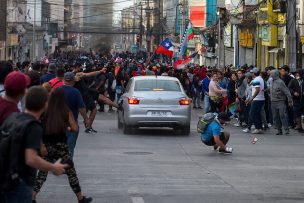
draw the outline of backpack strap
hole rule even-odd
[[[58,83],[62,82],[62,80],[60,80],[56,81],[53,85],[52,83],[51,88],[55,87]]]

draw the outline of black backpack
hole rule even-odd
[[[38,121],[33,118],[34,117],[29,116],[24,113],[12,113],[3,123],[0,128],[0,191],[8,191],[13,189],[19,182],[19,171],[22,170],[23,158],[24,152],[21,150],[25,150],[24,145],[24,135],[25,131],[30,124]]]

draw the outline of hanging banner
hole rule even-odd
[[[192,24],[193,27],[206,27],[206,0],[190,0],[190,20]]]

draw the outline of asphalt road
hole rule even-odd
[[[240,129],[229,124],[224,128],[232,133],[229,145],[235,149],[232,155],[223,155],[216,152],[211,148],[203,145],[196,131],[196,123],[201,110],[194,110],[192,114],[191,136],[181,136],[169,129],[142,129],[131,135],[124,135],[121,130],[117,129],[116,113],[99,113],[94,126],[99,133],[85,134],[81,128],[75,153],[75,164],[84,194],[93,197],[95,203],[221,203],[249,203],[274,202],[278,203],[293,202],[304,202],[304,163],[303,154],[304,137],[292,130],[290,136],[276,136],[273,129],[262,135],[257,136],[258,140],[257,144],[251,144],[252,135],[243,133]],[[68,203],[77,202],[76,198],[69,186],[66,176],[56,177],[50,174],[37,199],[37,203]]]

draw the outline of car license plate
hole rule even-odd
[[[151,111],[151,116],[156,117],[167,117],[168,113],[169,112],[159,111]]]

